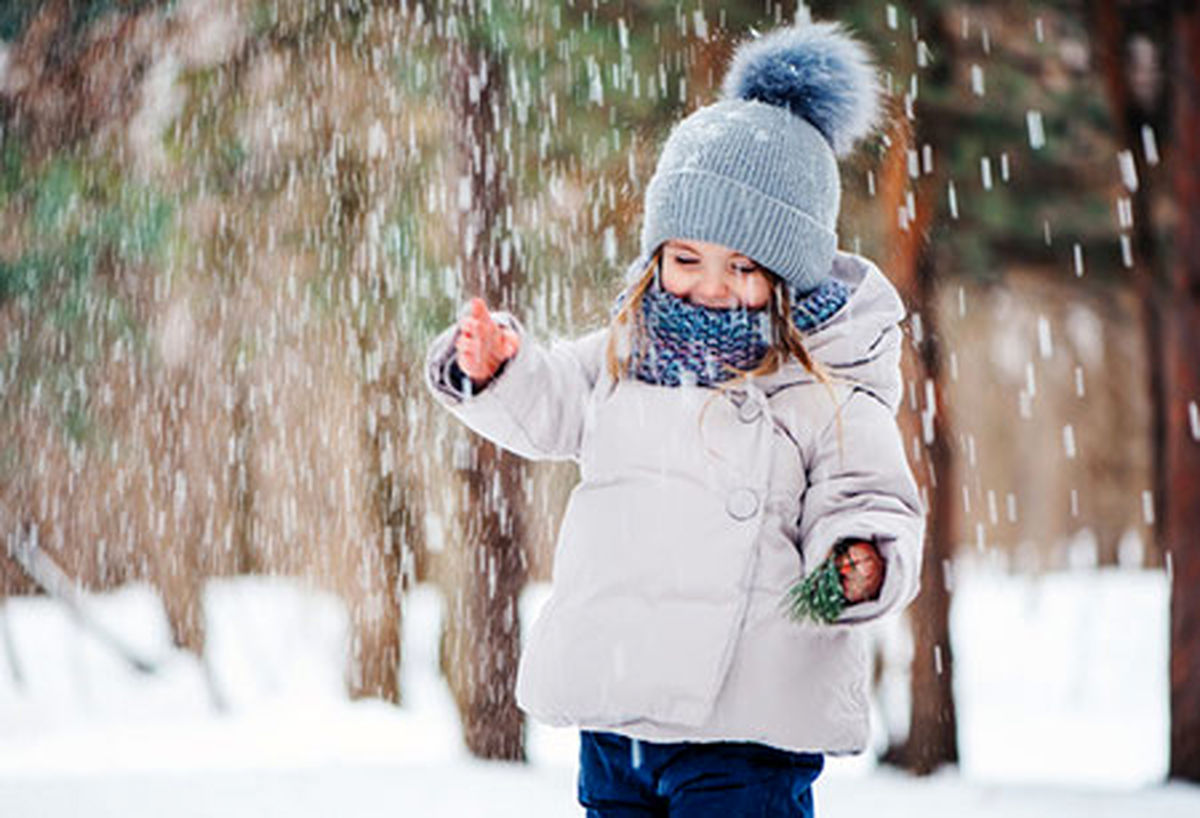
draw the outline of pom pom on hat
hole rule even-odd
[[[881,90],[873,60],[864,45],[846,32],[840,21],[821,21],[780,28],[737,46],[722,84],[722,98],[756,100],[781,107],[809,122],[824,136],[838,157],[849,153],[857,141],[874,129],[879,118]]]
[[[736,47],[722,82],[721,99],[691,113],[675,126],[664,144],[646,192],[640,251],[647,259],[670,238],[691,238],[735,248],[789,283],[799,292],[808,292],[830,277],[837,251],[837,223],[842,191],[837,158],[850,152],[858,140],[874,128],[881,111],[883,95],[871,52],[837,21],[805,22],[776,29]]]

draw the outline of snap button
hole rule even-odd
[[[747,487],[742,487],[731,492],[727,499],[726,507],[729,514],[736,519],[745,520],[754,516],[759,506],[759,500],[754,490]]]
[[[748,423],[753,422],[759,418],[762,412],[762,408],[758,401],[748,397],[738,408],[738,416],[741,421]]]

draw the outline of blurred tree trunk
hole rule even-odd
[[[924,481],[929,508],[927,544],[923,560],[920,592],[909,611],[914,639],[914,656],[911,671],[911,705],[908,736],[901,745],[889,748],[883,759],[921,775],[958,760],[956,714],[953,690],[953,660],[949,630],[950,593],[944,576],[954,551],[957,469],[950,443],[953,430],[943,399],[945,391],[937,307],[939,284],[931,240],[946,181],[936,169],[912,181],[915,209],[902,229],[897,221],[909,190],[908,151],[918,151],[934,129],[926,118],[937,115],[924,108],[919,96],[914,105],[916,123],[911,130],[896,134],[886,158],[881,186],[884,209],[896,230],[889,243],[895,250],[887,270],[910,306],[910,327],[918,355],[910,377],[917,395],[933,398],[933,404],[921,407],[921,418],[902,411],[901,424],[910,432],[909,439],[925,438]],[[924,88],[949,86],[953,44],[936,6],[919,4],[910,10],[916,18],[925,22],[924,35],[936,58],[923,78]],[[892,115],[892,121],[906,124],[902,110]],[[923,436],[926,423],[932,436]]]
[[[1135,61],[1130,58],[1132,39],[1139,33],[1160,44],[1169,39],[1171,0],[1140,3],[1136,8],[1110,0],[1083,6],[1119,143],[1130,153],[1136,166],[1137,189],[1126,190],[1132,212],[1133,283],[1143,312],[1150,411],[1150,459],[1154,520],[1164,520],[1170,487],[1166,468],[1167,396],[1164,378],[1164,322],[1162,296],[1167,275],[1166,262],[1156,240],[1153,212],[1159,182],[1143,152],[1142,127],[1149,126],[1157,133],[1166,133],[1167,101],[1165,92],[1152,99],[1134,92],[1135,80],[1131,75]],[[1146,549],[1155,556],[1165,553],[1162,526],[1150,527],[1152,540]]]
[[[1171,164],[1179,215],[1176,255],[1167,310],[1165,349],[1165,370],[1168,416],[1166,451],[1167,494],[1161,531],[1172,565],[1170,694],[1171,724],[1170,777],[1200,781],[1200,499],[1200,451],[1197,410],[1200,399],[1200,277],[1200,5],[1192,2],[1176,6],[1174,26],[1175,45],[1171,72],[1174,82],[1174,116]]]
[[[463,548],[455,568],[457,575],[448,615],[444,668],[459,707],[467,748],[478,757],[525,761],[524,719],[515,702],[516,671],[520,652],[519,594],[525,580],[526,562],[523,552],[526,526],[522,496],[524,469],[520,459],[475,435],[469,435],[469,458],[462,473],[465,484],[462,514]],[[460,218],[465,294],[481,296],[492,310],[513,305],[519,277],[515,252],[502,252],[503,243],[511,244],[508,166],[513,161],[502,138],[507,125],[503,61],[481,37],[451,40],[449,103],[456,107],[457,149],[469,185],[470,201]]]
[[[395,462],[397,451],[406,459],[412,453],[405,450],[400,426],[391,415],[400,414],[396,408],[395,396],[408,394],[420,387],[409,371],[394,359],[395,363],[385,364],[383,373],[369,391],[371,410],[377,416],[368,432],[368,444],[372,453],[372,515],[382,528],[381,583],[388,595],[385,605],[386,626],[382,631],[381,656],[377,657],[377,694],[396,704],[404,704],[400,675],[404,655],[402,638],[403,618],[402,599],[415,580],[416,554],[424,550],[423,521],[424,506],[419,489],[413,483],[412,476]]]
[[[1132,206],[1136,273],[1134,280],[1144,315],[1152,424],[1152,467],[1155,552],[1165,554],[1171,569],[1170,704],[1171,712],[1169,777],[1200,781],[1200,592],[1200,546],[1196,543],[1200,525],[1200,449],[1197,445],[1196,403],[1200,392],[1200,331],[1200,112],[1200,8],[1196,3],[1144,2],[1135,9],[1112,0],[1086,6],[1114,120],[1123,144],[1135,159],[1138,184],[1129,194]],[[1143,125],[1162,133],[1173,108],[1169,159],[1178,220],[1175,259],[1167,260],[1158,248],[1151,218],[1159,176],[1151,173],[1142,142]],[[1163,73],[1173,81],[1171,98],[1164,92],[1149,98],[1136,94],[1129,56],[1132,37],[1140,32],[1159,45]]]

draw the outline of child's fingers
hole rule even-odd
[[[500,328],[493,319],[483,299],[477,297],[470,299],[468,312],[459,321],[460,331],[465,334],[482,338],[487,345],[491,346],[493,337]]]
[[[463,361],[473,366],[477,363],[480,357],[480,342],[478,338],[465,334],[459,334],[459,336],[455,343],[456,350],[460,358],[460,362]]]
[[[852,566],[844,575],[850,580],[863,585],[869,585],[878,580],[881,576],[881,569],[874,563],[864,561],[860,564]]]
[[[458,324],[459,331],[455,343],[456,352],[460,368],[474,379],[490,376],[501,362],[515,355],[519,345],[519,338],[514,331],[495,322],[482,298],[475,297],[470,300],[468,308],[460,318]]]
[[[854,603],[873,597],[878,591],[882,583],[884,564],[883,558],[872,544],[863,542],[850,545],[844,553],[840,554],[837,563],[842,586],[848,601]]]
[[[487,328],[480,325],[480,323],[472,319],[467,319],[460,329],[460,339],[473,344],[478,351],[492,348],[495,343],[494,337],[495,333]]]
[[[490,347],[479,333],[465,331],[460,333],[455,342],[456,352],[459,367],[469,376],[477,379],[489,376],[494,370],[494,365],[490,363],[492,356],[489,351]]]
[[[485,301],[482,298],[476,297],[470,301],[470,316],[482,326],[489,326],[493,324],[490,313]]]
[[[481,360],[490,356],[497,343],[494,333],[488,330],[476,327],[472,332],[466,334],[467,343],[469,343],[474,354]]]

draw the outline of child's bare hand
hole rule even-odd
[[[884,560],[872,542],[858,541],[851,544],[836,560],[842,585],[847,601],[851,604],[878,597],[884,576]]]
[[[477,385],[487,381],[504,361],[516,354],[519,344],[519,338],[513,330],[499,325],[493,320],[483,299],[476,297],[471,300],[469,312],[459,321],[459,331],[456,341],[456,358],[458,365]]]

